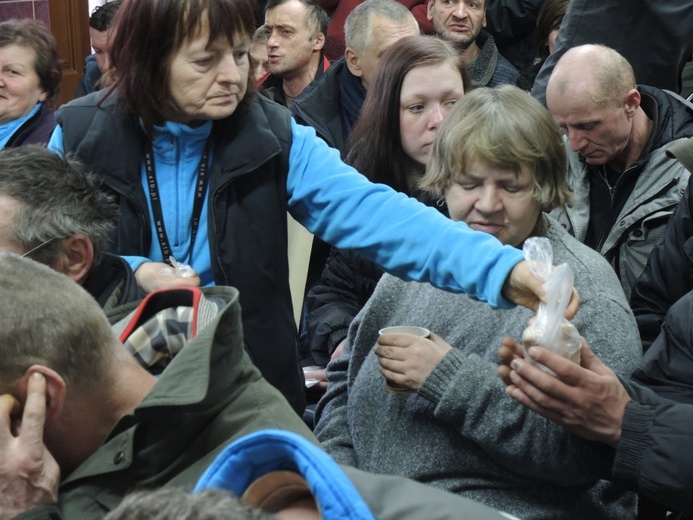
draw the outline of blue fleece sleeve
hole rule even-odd
[[[64,148],[62,127],[60,125],[56,125],[52,133],[48,143],[47,148],[57,154],[62,156],[64,153]]]
[[[355,170],[341,161],[338,152],[319,139],[312,128],[298,125],[292,121],[293,142],[290,154],[287,184],[290,211],[293,217],[310,231],[334,246],[344,249],[355,249],[381,266],[384,270],[404,279],[430,282],[440,288],[455,292],[464,292],[474,298],[488,302],[493,307],[508,307],[513,305],[500,295],[503,283],[514,266],[524,258],[522,252],[510,246],[503,246],[494,236],[470,230],[465,223],[451,221],[437,211],[382,184],[373,184]]]

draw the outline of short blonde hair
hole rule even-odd
[[[436,197],[443,197],[449,186],[477,161],[500,168],[513,170],[518,173],[525,167],[534,174],[532,195],[544,212],[565,204],[571,200],[566,178],[567,162],[563,136],[547,110],[526,92],[514,86],[505,85],[495,88],[478,88],[462,97],[451,110],[439,129],[433,144],[426,172],[420,183],[420,188],[431,193]]]

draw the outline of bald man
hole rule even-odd
[[[682,165],[664,153],[668,144],[693,135],[693,115],[682,101],[659,89],[636,84],[633,69],[626,59],[612,49],[598,45],[584,45],[568,50],[558,62],[549,81],[546,94],[547,105],[554,119],[565,134],[569,161],[568,172],[569,185],[575,200],[571,206],[553,211],[553,216],[579,240],[602,254],[614,268],[628,297],[636,280],[643,270],[650,252],[663,235],[665,225],[684,191],[690,174]]]

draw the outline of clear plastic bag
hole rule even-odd
[[[546,292],[546,303],[540,303],[536,316],[532,322],[525,330],[522,335],[522,342],[525,349],[525,358],[534,364],[547,371],[551,371],[533,361],[526,352],[530,346],[538,345],[580,364],[580,336],[576,328],[567,320],[563,316],[572,296],[573,288],[573,273],[569,266],[564,263],[554,268],[552,246],[548,239],[541,237],[531,237],[526,240],[523,249],[525,257],[533,274],[544,282],[544,288]]]
[[[189,265],[177,262],[173,256],[169,256],[169,261],[172,267],[166,267],[161,269],[157,273],[159,277],[168,279],[177,278],[190,278],[196,276],[195,272]]]

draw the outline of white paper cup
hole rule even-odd
[[[413,335],[419,337],[430,337],[430,331],[426,328],[414,326],[391,326],[379,330],[379,335],[391,334],[395,333],[400,334],[408,334]]]
[[[391,326],[379,330],[379,335],[392,334],[408,334],[419,337],[426,338],[430,336],[430,331],[426,328],[415,326]],[[392,383],[386,380],[386,386],[389,391],[395,393],[414,393],[413,389]]]

